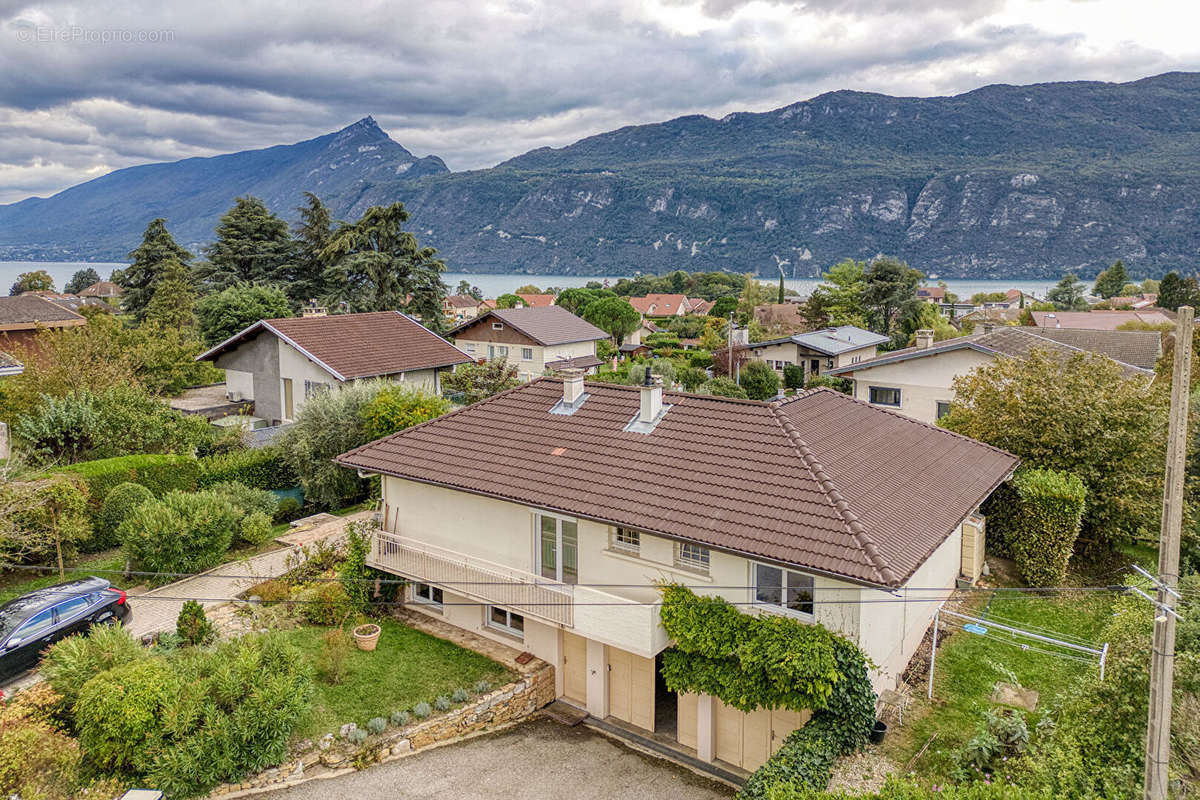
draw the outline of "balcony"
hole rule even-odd
[[[570,585],[396,534],[376,529],[372,534],[371,548],[367,561],[370,566],[418,581],[435,585],[483,604],[500,605],[544,622],[572,629],[576,633],[649,657],[665,647],[668,640],[658,620],[658,607],[586,587]]]

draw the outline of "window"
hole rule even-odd
[[[710,565],[710,554],[708,548],[699,545],[687,543],[678,543],[676,549],[676,565],[689,569],[707,573]]]
[[[764,605],[795,614],[812,616],[814,612],[814,582],[812,577],[804,574],[762,564],[754,564],[754,601],[756,605]]]
[[[492,322],[492,330],[504,330],[504,325],[500,322]]]
[[[640,532],[626,528],[618,527],[614,531],[610,540],[610,548],[613,550],[637,555],[640,551]]]
[[[574,584],[578,579],[578,527],[576,521],[545,514],[536,514],[538,530],[538,571],[543,577],[565,583]]]
[[[950,412],[950,401],[937,401],[936,406],[936,418],[939,420]]]
[[[892,388],[871,386],[869,389],[869,402],[873,404],[889,406],[897,408],[901,406],[901,393],[899,389]]]
[[[500,357],[508,357],[509,348],[506,346],[497,346],[496,349],[497,355]]]
[[[529,361],[533,359],[533,348],[526,347],[521,349],[522,360]]]
[[[487,606],[486,611],[486,623],[488,627],[510,634],[519,638],[523,638],[524,626],[524,616],[497,606]]]
[[[15,636],[25,641],[35,638],[50,629],[53,624],[53,609],[46,609],[29,620],[20,628],[16,632]]]
[[[74,618],[91,605],[92,601],[92,596],[83,596],[73,598],[56,606],[59,622],[70,620]]]
[[[461,345],[461,349],[465,352],[470,354],[474,354],[475,350],[475,345],[471,343],[465,343]]]
[[[309,380],[305,379],[305,399],[310,399],[314,396],[322,393],[328,391],[330,387],[328,383]]]
[[[413,594],[415,602],[427,604],[441,608],[444,602],[443,591],[441,588],[431,586],[424,583],[418,583],[413,585]]]

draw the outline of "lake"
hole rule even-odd
[[[450,272],[443,274],[443,280],[453,290],[460,280],[467,280],[479,287],[485,296],[492,298],[527,284],[531,284],[543,289],[550,287],[566,288],[583,286],[591,281],[616,282],[622,276],[536,275],[508,274],[476,274]],[[7,290],[22,272],[44,269],[53,277],[57,289],[61,290],[76,271],[91,266],[106,280],[112,271],[128,265],[124,263],[37,262],[0,262],[0,292]],[[946,282],[951,291],[965,299],[977,292],[1005,291],[1011,288],[1016,288],[1042,297],[1056,282],[1047,280],[1020,281],[953,279]],[[806,296],[821,282],[817,279],[787,279],[784,286]],[[763,282],[772,283],[766,278],[762,278]]]

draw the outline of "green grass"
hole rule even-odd
[[[948,780],[955,749],[973,736],[991,704],[989,698],[997,681],[1012,682],[1014,675],[1022,687],[1039,691],[1039,712],[1083,676],[1098,669],[1095,661],[1085,663],[1035,651],[1035,647],[1082,658],[1087,655],[1032,642],[1025,651],[993,628],[984,636],[956,630],[938,649],[932,706],[925,701],[926,684],[912,687],[916,698],[906,715],[905,726],[893,730],[883,748],[902,770],[934,734],[938,735],[924,755],[909,766],[924,780],[936,783]],[[981,597],[976,610],[964,612],[1025,630],[1058,632],[1097,643],[1103,627],[1111,617],[1112,595],[1106,592],[1071,592],[1053,597],[997,589],[993,595]],[[1037,711],[1029,719],[1031,729],[1039,716]],[[952,627],[961,628],[960,620],[951,623]]]
[[[124,557],[122,551],[118,548],[80,557],[66,566],[66,581],[81,578],[93,573],[119,584],[119,576],[115,572],[124,569]],[[0,574],[0,605],[28,592],[62,582],[57,571],[22,570]]]
[[[341,725],[353,721],[363,728],[371,717],[386,717],[394,710],[410,710],[417,703],[424,701],[431,704],[438,695],[449,695],[460,686],[470,691],[477,681],[486,679],[496,686],[511,680],[513,674],[501,665],[481,655],[391,620],[381,620],[382,633],[375,651],[363,652],[354,647],[346,656],[346,674],[341,683],[333,685],[318,673],[315,680],[317,690],[312,709],[297,728],[296,737],[317,738],[328,732],[336,733]],[[323,646],[322,638],[328,628],[307,626],[284,634],[316,663]]]

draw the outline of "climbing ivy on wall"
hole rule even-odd
[[[826,787],[834,759],[864,744],[874,722],[875,696],[870,683],[867,659],[857,646],[820,625],[810,625],[786,616],[744,614],[722,598],[699,596],[680,584],[664,584],[660,589],[663,601],[660,615],[665,629],[676,645],[663,654],[662,674],[667,685],[673,691],[710,694],[747,713],[760,708],[783,708],[814,711],[810,723],[790,734],[776,754],[749,779],[740,796],[752,800],[761,800],[783,785],[820,790]]]

